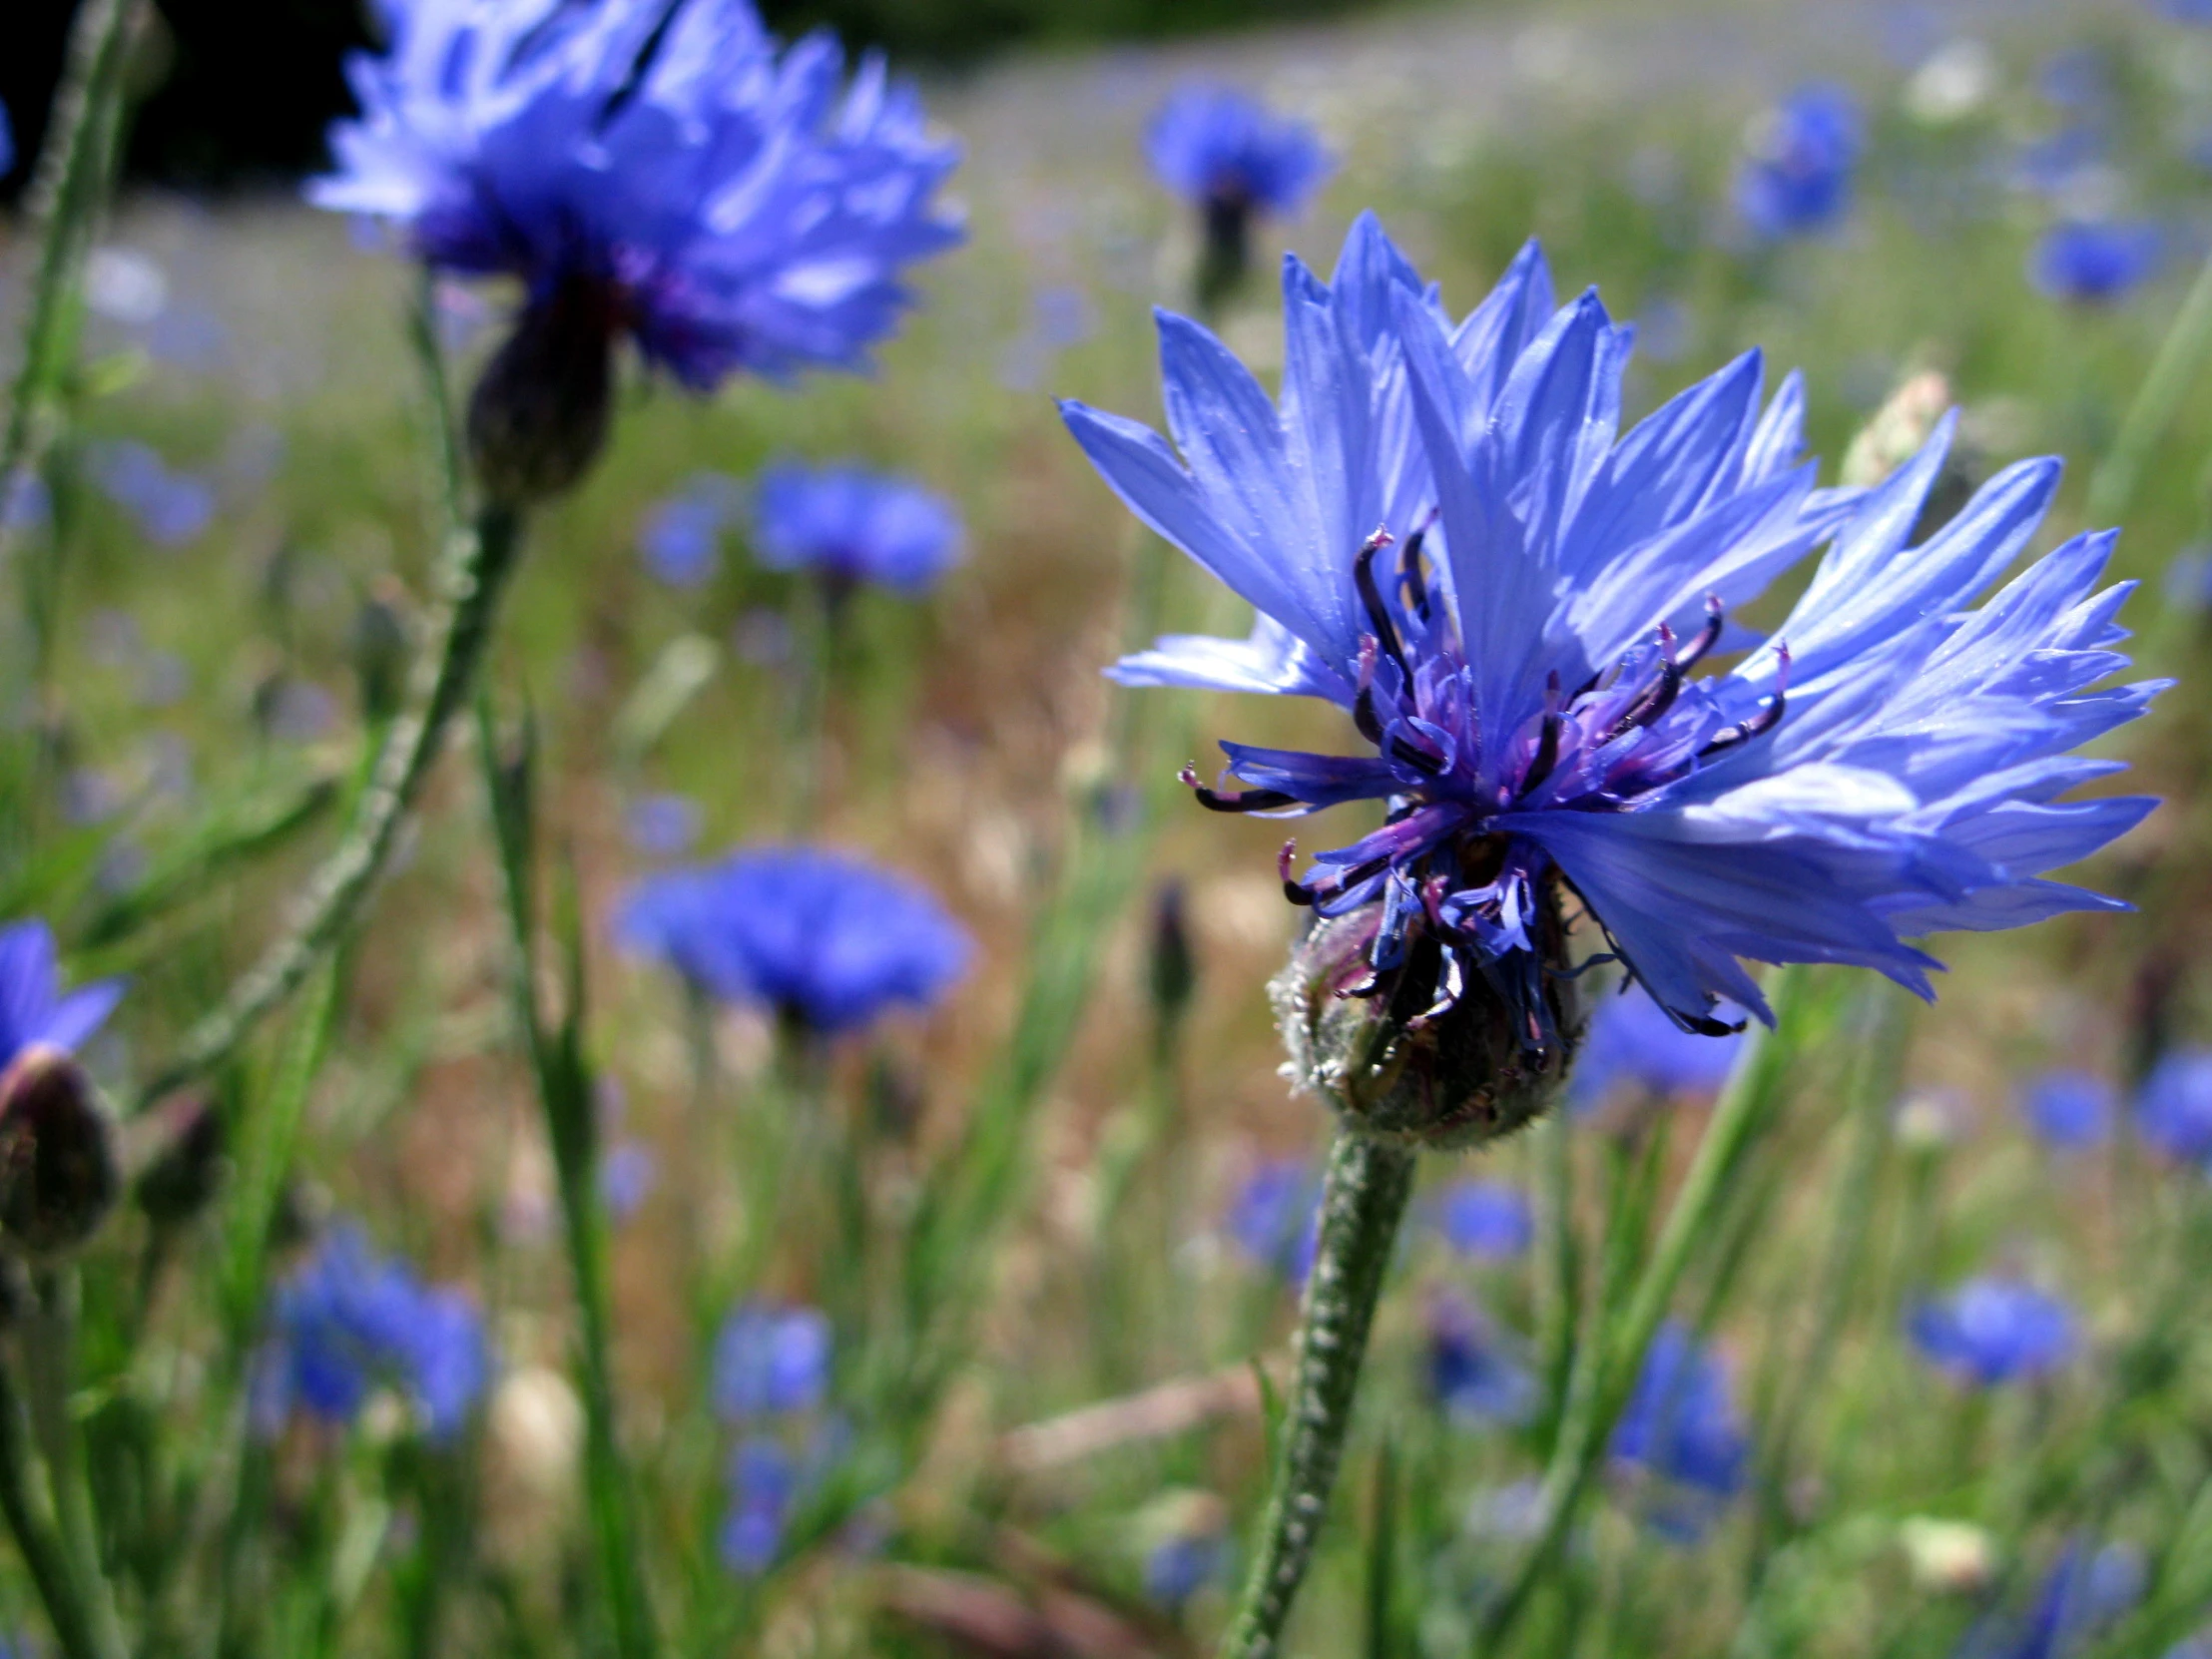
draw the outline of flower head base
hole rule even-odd
[[[522,472],[550,478],[587,449],[606,408],[593,394],[615,334],[629,333],[646,359],[694,389],[709,390],[740,369],[782,379],[810,367],[859,368],[910,300],[900,268],[960,240],[958,222],[933,201],[957,151],[926,136],[918,99],[870,57],[845,89],[838,46],[826,34],[780,49],[746,0],[523,0],[494,8],[468,0],[382,0],[390,49],[348,66],[361,115],[331,133],[339,170],[309,189],[316,205],[393,222],[432,269],[463,276],[513,275],[527,286],[524,319],[484,419],[486,433],[544,445]]]
[[[667,960],[698,990],[719,1000],[767,1004],[805,1030],[828,1036],[866,1026],[895,1004],[932,1007],[964,971],[972,946],[966,933],[923,888],[848,857],[808,848],[760,848],[730,855],[717,863],[668,871],[643,880],[633,889],[618,926],[626,943]]]
[[[1815,233],[1832,227],[1849,209],[1853,174],[1863,145],[1862,121],[1855,99],[1841,86],[1819,83],[1800,88],[1759,122],[1735,180],[1735,201],[1739,216],[1757,237],[1770,241]]]
[[[89,1241],[111,1212],[123,1186],[116,1120],[80,1066],[63,1049],[36,1042],[19,1053],[0,1075],[0,1240],[34,1257],[54,1257]]]
[[[944,498],[903,479],[848,466],[806,467],[788,463],[767,468],[759,481],[755,519],[760,562],[774,570],[815,572],[833,596],[870,581],[910,596],[924,592],[958,556],[962,531],[958,515]]]
[[[1370,217],[1356,225],[1331,284],[1287,261],[1285,385],[1276,403],[1210,332],[1175,315],[1160,316],[1165,404],[1180,453],[1137,423],[1068,403],[1068,426],[1123,501],[1261,612],[1249,640],[1170,637],[1113,670],[1122,682],[1307,696],[1336,704],[1365,748],[1346,756],[1223,745],[1244,791],[1198,787],[1212,809],[1290,816],[1363,800],[1380,804],[1382,826],[1297,871],[1285,855],[1286,893],[1324,917],[1276,987],[1296,1073],[1355,1116],[1494,1133],[1535,1108],[1563,1074],[1575,1029],[1569,921],[1593,920],[1607,948],[1680,1028],[1725,1033],[1740,1011],[1772,1017],[1742,959],[1868,965],[1927,996],[1936,960],[1906,940],[1944,928],[1999,929],[2115,901],[2038,877],[2107,843],[2150,810],[2147,800],[2059,801],[2068,788],[2116,769],[2067,752],[2140,714],[2156,686],[2093,689],[2122,665],[2113,618],[2126,588],[2096,589],[2113,537],[2078,536],[1970,608],[2034,535],[2057,483],[2054,460],[2008,467],[1924,545],[1910,537],[1945,457],[1950,421],[1896,474],[1867,491],[1820,491],[1800,458],[1803,394],[1793,376],[1762,409],[1760,358],[1750,353],[1619,436],[1619,379],[1631,342],[1590,293],[1556,311],[1541,254],[1531,245],[1479,309],[1455,324]],[[1728,616],[1824,543],[1829,548],[1775,640],[1734,630]],[[1422,1078],[1461,1073],[1421,1103],[1383,1097]]]

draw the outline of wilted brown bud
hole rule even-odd
[[[22,1051],[0,1077],[0,1238],[34,1256],[52,1256],[80,1246],[96,1232],[114,1206],[122,1186],[118,1138],[113,1115],[73,1056],[51,1045],[34,1044]]]
[[[528,505],[565,492],[582,478],[602,450],[609,426],[616,319],[613,293],[605,283],[577,277],[527,304],[512,334],[486,365],[470,399],[467,428],[470,459],[479,483],[490,500],[510,506]]]
[[[1434,1149],[1463,1149],[1493,1141],[1531,1122],[1550,1106],[1564,1083],[1585,1022],[1570,980],[1547,973],[1543,988],[1555,1032],[1542,1044],[1533,1043],[1516,1014],[1480,974],[1467,974],[1454,999],[1438,1012],[1437,988],[1444,969],[1443,951],[1433,938],[1414,936],[1405,961],[1373,996],[1347,994],[1371,977],[1367,959],[1379,922],[1380,905],[1319,922],[1270,985],[1270,998],[1289,1056],[1282,1073],[1299,1089],[1319,1096],[1353,1127],[1380,1140]]]

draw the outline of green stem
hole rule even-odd
[[[1346,1441],[1370,1329],[1396,1233],[1411,1191],[1416,1153],[1340,1129],[1328,1166],[1316,1260],[1305,1298],[1292,1398],[1259,1544],[1237,1614],[1219,1651],[1223,1659],[1272,1659],[1312,1558]]]
[[[73,1267],[37,1272],[35,1306],[26,1319],[23,1343],[28,1375],[31,1420],[47,1464],[58,1522],[62,1557],[85,1618],[90,1653],[100,1659],[127,1659],[128,1650],[103,1563],[81,1436],[70,1408],[80,1287]]]
[[[24,1408],[7,1368],[0,1365],[0,1508],[52,1624],[65,1659],[101,1659],[92,1624],[44,1501],[27,1436]]]
[[[440,610],[432,645],[414,665],[406,707],[391,723],[344,837],[311,876],[296,901],[289,924],[213,1010],[191,1028],[173,1060],[144,1090],[142,1104],[219,1065],[239,1046],[257,1022],[292,992],[323,956],[349,933],[390,856],[399,829],[440,752],[452,718],[470,694],[493,636],[498,603],[523,544],[523,516],[515,507],[491,504],[480,511],[473,531],[456,531],[449,538],[440,575]]]
[[[1478,1622],[1475,1652],[1491,1650],[1519,1616],[1559,1552],[1672,1298],[1755,1134],[1771,1120],[1790,1044],[1770,1040],[1756,1026],[1715,1111],[1616,1333],[1598,1330],[1589,1341],[1605,1345],[1593,1358],[1595,1385],[1573,1392],[1540,1489],[1535,1536]],[[1785,1032],[1802,992],[1803,969],[1784,969],[1773,999],[1778,1024]]]
[[[2212,257],[2207,258],[2124,418],[2113,445],[2091,478],[2084,511],[2091,526],[2115,524],[2129,507],[2144,471],[2191,387],[2200,379],[2212,346]]]

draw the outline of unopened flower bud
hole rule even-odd
[[[393,594],[378,591],[365,599],[354,617],[348,644],[358,682],[363,716],[372,726],[384,723],[398,713],[403,696],[410,657],[410,644],[406,622]]]
[[[1270,985],[1270,999],[1290,1057],[1282,1072],[1294,1085],[1323,1099],[1351,1126],[1377,1139],[1436,1149],[1465,1149],[1499,1139],[1539,1117],[1560,1092],[1580,1038],[1584,1018],[1570,981],[1548,974],[1543,991],[1553,1030],[1529,1032],[1486,980],[1472,975],[1447,998],[1437,993],[1449,959],[1432,938],[1416,932],[1408,941],[1404,965],[1376,976],[1369,963],[1382,906],[1373,905],[1318,923]]]
[[[226,1134],[223,1119],[211,1100],[200,1094],[180,1094],[160,1103],[146,1116],[153,1121],[147,1159],[136,1180],[135,1195],[139,1207],[158,1228],[175,1228],[190,1222],[207,1208],[221,1188],[226,1168]]]
[[[1149,959],[1149,987],[1158,1023],[1163,1031],[1172,1029],[1183,1019],[1196,988],[1197,967],[1188,924],[1185,889],[1179,879],[1162,882],[1154,898]]]
[[[509,505],[525,505],[563,493],[583,478],[604,445],[609,423],[616,318],[612,290],[605,284],[576,277],[527,304],[512,334],[486,365],[470,400],[467,429],[470,457],[478,482],[491,500]]]
[[[0,1238],[34,1256],[53,1256],[82,1244],[96,1232],[116,1202],[122,1182],[115,1119],[80,1066],[64,1049],[35,1043],[21,1052],[0,1078]]]

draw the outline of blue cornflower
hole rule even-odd
[[[295,1407],[334,1424],[351,1421],[378,1383],[394,1383],[407,1394],[432,1438],[448,1437],[460,1427],[484,1388],[489,1362],[481,1318],[471,1302],[458,1291],[422,1285],[404,1265],[376,1256],[359,1229],[347,1223],[331,1229],[311,1257],[277,1288],[271,1311],[271,1339],[261,1358],[255,1392],[256,1418],[265,1431],[274,1432]]]
[[[37,1044],[72,1051],[99,1029],[121,999],[125,983],[119,979],[100,980],[65,993],[61,991],[54,937],[44,921],[33,919],[0,926],[0,1070],[13,1062],[25,1049]]]
[[[2163,1055],[2142,1084],[2133,1108],[2136,1131],[2149,1146],[2173,1159],[2212,1167],[2212,1047],[2182,1047]]]
[[[1726,1371],[1716,1354],[1699,1343],[1683,1323],[1669,1319],[1655,1334],[1635,1386],[1614,1431],[1610,1452],[1617,1461],[1640,1466],[1667,1480],[1713,1498],[1727,1499],[1741,1488],[1751,1447],[1736,1410]]]
[[[2140,1602],[2147,1580],[2142,1554],[2130,1545],[2115,1544],[2090,1552],[2076,1539],[2066,1543],[2024,1615],[2000,1610],[1985,1615],[1969,1629],[1956,1651],[1956,1659],[2066,1659],[2082,1651],[2103,1631]]]
[[[214,486],[190,471],[172,469],[157,451],[137,441],[117,441],[94,446],[88,453],[88,467],[97,486],[129,514],[143,535],[163,548],[183,547],[203,534],[213,520],[217,504]]]
[[[1739,217],[1758,238],[1778,240],[1825,230],[1840,220],[1849,209],[1853,174],[1863,146],[1862,121],[1855,98],[1841,86],[1820,82],[1797,89],[1757,125],[1735,178],[1734,197]]]
[[[1522,1254],[1532,1242],[1534,1229],[1533,1211],[1525,1194],[1518,1188],[1502,1182],[1468,1178],[1447,1188],[1436,1203],[1435,1217],[1438,1230],[1454,1252],[1479,1259],[1501,1260]]]
[[[759,561],[772,570],[812,572],[840,587],[869,581],[912,596],[926,590],[958,556],[962,530],[957,512],[941,497],[906,480],[839,465],[812,468],[786,462],[766,469],[759,480],[755,511],[755,536]]]
[[[1629,984],[1618,994],[1601,999],[1592,1015],[1569,1087],[1569,1103],[1579,1113],[1595,1110],[1618,1090],[1628,1089],[1651,1099],[1711,1096],[1725,1084],[1742,1046],[1742,1036],[1730,1032],[1716,1037],[1682,1029],[1671,1016],[1639,988]]]
[[[2153,276],[2164,259],[2165,236],[2157,225],[2146,223],[2072,222],[2052,227],[2037,241],[2028,263],[2031,281],[2041,291],[2055,298],[2084,303],[2115,301]]]
[[[638,547],[648,570],[661,581],[678,588],[698,588],[711,581],[718,570],[722,535],[738,510],[743,492],[735,479],[724,474],[708,472],[696,475],[675,495],[650,508],[639,530]]]
[[[1235,1196],[1224,1223],[1226,1237],[1247,1260],[1296,1284],[1303,1284],[1312,1267],[1317,1245],[1322,1182],[1312,1165],[1301,1157],[1267,1160],[1251,1172]]]
[[[2061,1367],[2073,1354],[2075,1321],[2065,1303],[2024,1283],[1995,1276],[1970,1279],[1942,1300],[1922,1303],[1910,1316],[1908,1329],[1915,1345],[1934,1366],[1981,1387],[2043,1376]]]
[[[870,55],[844,89],[839,48],[825,32],[783,49],[744,0],[519,0],[493,7],[467,0],[380,0],[390,46],[383,56],[354,56],[347,70],[361,113],[330,134],[338,171],[309,187],[316,205],[398,224],[429,267],[462,276],[510,275],[524,281],[533,310],[553,308],[604,342],[627,331],[646,359],[694,389],[709,390],[740,369],[782,379],[808,367],[860,368],[912,297],[899,278],[903,266],[957,243],[962,232],[934,195],[957,161],[957,147],[926,135],[918,97]]]
[[[1155,175],[1170,189],[1201,208],[1222,205],[1279,216],[1295,215],[1333,170],[1334,162],[1314,127],[1302,119],[1276,114],[1252,96],[1230,86],[1201,83],[1182,87],[1161,106],[1148,128],[1144,149]]]
[[[1628,337],[1590,293],[1553,313],[1549,274],[1532,244],[1481,307],[1455,326],[1370,216],[1355,226],[1331,286],[1286,262],[1286,363],[1279,406],[1209,330],[1169,313],[1160,317],[1166,414],[1182,455],[1141,424],[1068,402],[1069,428],[1131,510],[1258,607],[1249,640],[1171,637],[1112,671],[1122,682],[1319,697],[1338,704],[1372,749],[1349,758],[1224,744],[1243,795],[1192,786],[1213,809],[1298,815],[1357,800],[1385,803],[1386,824],[1297,875],[1283,853],[1287,893],[1330,917],[1359,912],[1372,979],[1343,987],[1442,1009],[1479,979],[1532,1053],[1554,1047],[1555,972],[1565,966],[1562,895],[1570,886],[1632,974],[1683,1026],[1711,1032],[1722,1001],[1772,1018],[1741,958],[1869,965],[1928,997],[1934,958],[1905,941],[1936,930],[2009,928],[2061,911],[2125,906],[2037,875],[2079,859],[2136,824],[2151,801],[2059,802],[2066,789],[2116,769],[2067,752],[2142,713],[2156,685],[2091,690],[2122,665],[2113,618],[2127,588],[2097,589],[2113,535],[2076,536],[1969,609],[2033,538],[2058,482],[2054,459],[2009,466],[1925,544],[1909,541],[1947,452],[1952,420],[1895,475],[1864,494],[1817,491],[1800,454],[1803,393],[1794,376],[1760,413],[1761,359],[1752,352],[1615,438]],[[1725,615],[1825,542],[1829,548],[1780,632],[1719,676],[1692,672],[1727,635]]]
[[[720,1534],[720,1555],[726,1567],[743,1576],[758,1576],[776,1562],[802,1477],[797,1457],[778,1440],[756,1435],[740,1442],[731,1455],[726,1477],[729,1502]]]
[[[732,854],[715,863],[667,871],[639,881],[624,906],[618,930],[629,945],[665,959],[703,992],[727,1001],[765,1003],[816,1032],[836,1033],[863,1027],[896,1003],[925,1008],[937,1003],[964,970],[972,950],[969,936],[922,887],[847,857],[805,847],[764,847]]]
[[[2089,1073],[2063,1070],[2042,1073],[2028,1084],[2021,1096],[2021,1111],[2032,1131],[2048,1146],[2065,1152],[2098,1145],[2107,1137],[2115,1106],[2115,1095],[2110,1083]]]
[[[626,1141],[610,1146],[599,1166],[599,1187],[601,1200],[611,1217],[618,1221],[628,1220],[643,1204],[658,1181],[658,1162],[650,1147],[640,1142]]]
[[[1219,1577],[1226,1553],[1223,1539],[1218,1531],[1193,1532],[1177,1531],[1161,1539],[1147,1551],[1143,1565],[1144,1593],[1149,1601],[1175,1612]]]
[[[630,804],[624,815],[625,833],[633,849],[650,857],[671,857],[687,851],[698,838],[704,816],[698,804],[684,795],[664,793],[641,797]]]
[[[712,1397],[717,1413],[730,1422],[810,1410],[822,1404],[829,1390],[832,1350],[832,1332],[827,1316],[817,1309],[749,1304],[729,1314],[717,1338],[713,1362]]]
[[[1534,1379],[1508,1339],[1469,1302],[1448,1294],[1437,1294],[1427,1307],[1425,1364],[1427,1386],[1436,1403],[1453,1419],[1471,1425],[1523,1422],[1535,1406],[1537,1389]]]

